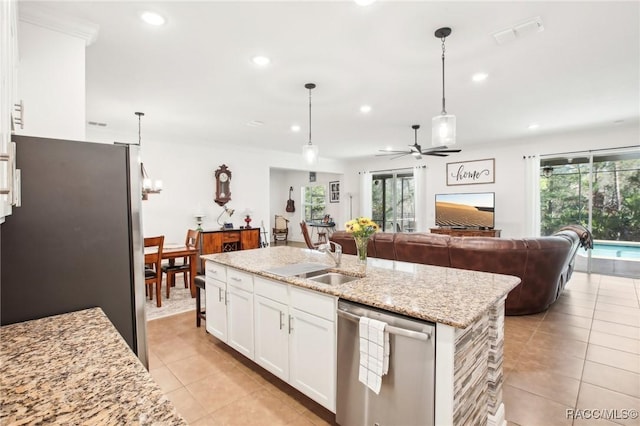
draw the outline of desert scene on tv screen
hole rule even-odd
[[[493,208],[480,208],[468,205],[449,202],[436,202],[436,210],[437,214],[436,221],[438,226],[453,226],[476,227],[493,227]]]

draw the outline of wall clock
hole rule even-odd
[[[215,171],[216,187],[216,195],[214,200],[218,205],[223,206],[229,201],[231,200],[230,184],[231,176],[231,172],[224,163]]]

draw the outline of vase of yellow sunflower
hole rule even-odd
[[[369,218],[365,217],[358,217],[347,222],[345,226],[346,231],[352,234],[354,238],[357,252],[358,261],[364,271],[366,267],[367,259],[367,249],[369,240],[372,235],[379,230],[379,226]]]

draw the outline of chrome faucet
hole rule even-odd
[[[330,241],[325,244],[318,245],[318,250],[325,253],[330,256],[335,263],[335,267],[339,267],[341,264],[342,246],[340,244]],[[334,246],[334,252],[331,251],[331,244],[335,245]]]

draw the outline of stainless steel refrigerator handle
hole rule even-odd
[[[427,341],[431,338],[431,333],[427,332],[419,332],[405,329],[393,326],[387,324],[384,330],[392,334],[393,334],[415,339],[423,341]],[[354,322],[358,323],[361,317],[348,312],[342,310],[338,310],[337,315],[344,318]]]

